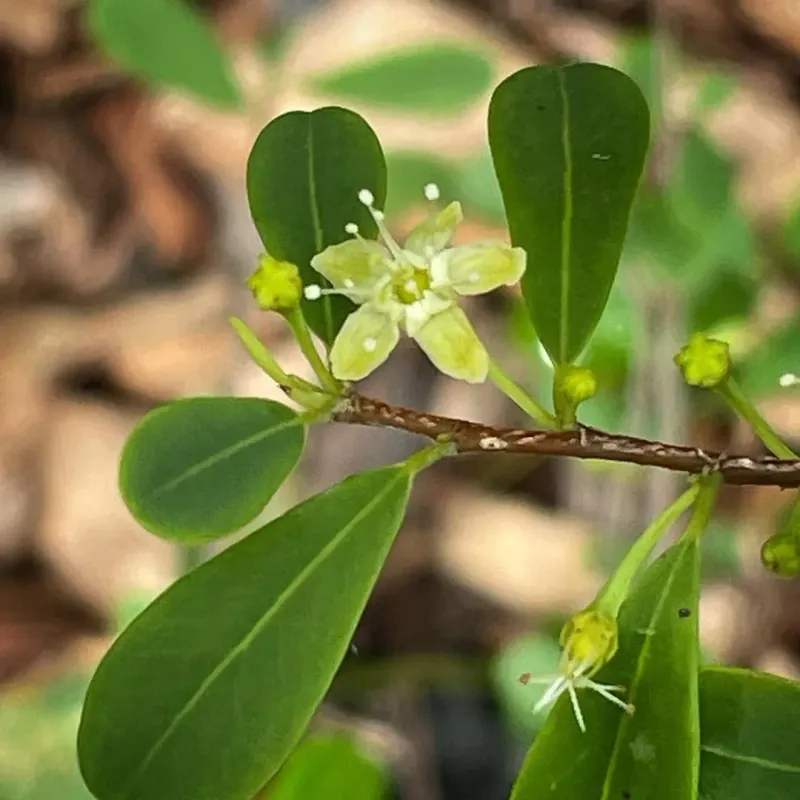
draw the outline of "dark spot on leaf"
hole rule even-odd
[[[631,796],[632,796],[630,792],[625,790],[622,791],[622,796],[623,800],[630,800]]]
[[[546,110],[546,106],[544,105],[537,105],[536,108],[540,111]]]
[[[689,608],[683,607],[679,609],[678,613],[679,617],[684,618],[686,618],[690,616],[691,612]]]

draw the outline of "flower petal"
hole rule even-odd
[[[461,295],[476,295],[491,291],[502,285],[512,285],[518,282],[524,273],[526,265],[526,253],[522,248],[509,246],[498,242],[486,242],[461,246],[445,250],[434,257],[431,263],[432,287],[449,285]]]
[[[381,244],[371,240],[356,238],[329,247],[312,258],[311,266],[322,275],[337,289],[350,296],[348,290],[353,290],[351,299],[357,302],[364,302],[367,296],[390,274],[391,256],[388,250]]]
[[[436,367],[442,372],[451,377],[473,383],[481,383],[486,379],[489,363],[488,354],[475,332],[465,314],[458,306],[454,306],[433,316],[415,333],[414,338]]]
[[[330,354],[331,366],[334,376],[341,380],[353,381],[362,379],[373,371],[385,361],[397,343],[399,336],[399,328],[389,315],[379,310],[372,303],[367,303],[348,316],[335,339]]]
[[[464,219],[460,203],[454,201],[437,213],[428,218],[413,229],[404,243],[403,249],[428,259],[445,248],[450,242],[458,225]]]

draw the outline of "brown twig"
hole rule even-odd
[[[541,456],[557,456],[623,462],[694,474],[718,470],[726,483],[742,485],[770,485],[785,488],[800,488],[800,460],[784,460],[769,456],[760,457],[734,456],[687,446],[676,445],[610,433],[583,426],[571,431],[555,432],[546,430],[497,428],[463,420],[419,412],[352,393],[333,414],[334,422],[389,427],[421,435],[436,440],[445,436],[455,444],[459,453],[493,452],[518,453]]]

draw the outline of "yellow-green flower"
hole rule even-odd
[[[258,267],[248,280],[247,285],[252,292],[259,306],[264,310],[271,310],[280,312],[289,311],[298,305],[303,291],[302,283],[297,266],[289,262],[281,261],[263,253],[259,258]]]
[[[531,678],[526,676],[525,683],[549,683],[548,687],[534,707],[536,713],[554,704],[563,693],[568,693],[578,725],[582,732],[586,732],[585,721],[578,701],[577,690],[586,689],[596,692],[628,713],[633,713],[633,706],[616,697],[614,692],[624,692],[624,687],[597,683],[590,678],[615,655],[617,649],[618,637],[617,621],[612,617],[590,607],[572,617],[562,629],[559,643],[562,647],[562,658],[558,675],[554,677]]]
[[[731,370],[730,348],[726,342],[709,337],[702,333],[694,333],[686,346],[681,349],[674,359],[675,363],[681,368],[686,382],[690,385],[706,388],[711,388],[721,385],[728,377]]]
[[[430,217],[412,231],[402,247],[393,239],[384,222],[382,212],[374,208],[374,197],[368,190],[361,190],[358,198],[370,211],[378,226],[382,242],[367,240],[359,236],[357,225],[350,223],[345,229],[355,238],[328,248],[313,258],[310,265],[332,284],[333,289],[322,289],[316,285],[306,286],[306,298],[313,300],[326,293],[344,294],[360,306],[344,323],[332,346],[330,357],[333,374],[340,380],[354,381],[365,377],[386,360],[398,341],[401,331],[413,338],[439,370],[454,378],[476,383],[484,381],[488,373],[489,356],[465,314],[457,305],[458,295],[478,295],[519,281],[526,266],[526,251],[496,242],[485,242],[456,247],[449,246],[455,230],[463,218],[460,204],[455,202],[431,213]],[[438,200],[439,190],[433,183],[425,187],[425,197],[433,203]]]

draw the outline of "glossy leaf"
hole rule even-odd
[[[494,71],[491,63],[481,51],[444,42],[400,50],[347,66],[337,72],[316,77],[313,84],[316,89],[340,100],[374,105],[408,113],[413,112],[442,115],[460,112],[464,107],[476,102],[490,88]]]
[[[800,796],[800,750],[797,746],[797,733],[800,729],[800,683],[748,670],[715,667],[704,669],[700,674],[700,705],[702,740],[699,793],[701,800],[793,800]]]
[[[380,144],[372,129],[359,115],[341,108],[327,107],[312,112],[292,111],[273,120],[262,130],[252,149],[247,166],[247,188],[251,213],[265,248],[274,257],[297,264],[305,284],[325,284],[325,280],[309,266],[312,257],[327,247],[346,240],[345,224],[355,221],[364,237],[375,237],[377,230],[366,208],[358,202],[358,191],[368,188],[374,196],[377,208],[383,208],[386,195],[386,167]],[[329,345],[355,305],[341,296],[325,296],[318,300],[303,302],[303,309],[310,326]]]
[[[120,486],[123,497],[131,512],[146,529],[165,538],[188,540],[207,540],[234,532],[257,516],[297,463],[304,447],[305,429],[298,416],[290,409],[278,403],[255,398],[220,398],[203,397],[180,400],[156,409],[144,417],[125,444],[120,467]]]
[[[626,797],[653,800],[690,800],[696,797],[699,744],[697,697],[698,646],[697,641],[697,611],[699,587],[699,562],[697,545],[683,542],[670,549],[648,568],[638,586],[623,606],[619,617],[620,641],[618,654],[596,676],[597,682],[627,686],[626,698],[637,707],[631,716],[594,693],[583,690],[578,694],[588,730],[584,735],[578,727],[567,696],[561,697],[529,752],[512,795],[512,800],[561,800],[566,797],[587,800],[619,800]],[[679,614],[680,609],[688,609],[689,615]]]
[[[84,778],[98,800],[249,800],[275,773],[297,743],[346,652],[357,623],[401,521],[410,486],[410,472],[399,466],[356,475],[299,505],[177,581],[122,633],[101,663],[89,687],[79,733],[79,757]]]
[[[770,334],[750,352],[740,360],[739,381],[742,389],[751,399],[797,390],[782,388],[779,383],[780,377],[786,373],[797,374],[800,370],[800,314]]]
[[[527,307],[543,344],[555,363],[571,363],[581,353],[601,316],[616,274],[633,198],[639,182],[649,139],[648,109],[640,90],[629,77],[611,68],[590,63],[561,67],[530,67],[511,76],[496,88],[489,111],[489,137],[513,243],[526,249],[529,263],[522,284]]]
[[[349,737],[331,734],[314,736],[305,741],[294,751],[276,779],[274,788],[270,787],[269,800],[311,800],[318,797],[327,800],[381,800],[386,794],[389,783],[385,768],[370,756]]]
[[[242,98],[231,62],[211,26],[183,0],[89,0],[87,14],[89,30],[98,44],[111,58],[134,74],[157,87],[183,91],[216,106],[235,108],[242,105]]]

